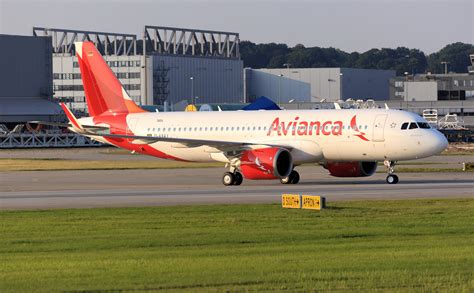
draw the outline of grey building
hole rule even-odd
[[[33,120],[51,121],[56,120],[57,115],[61,113],[60,107],[56,104],[52,102],[52,51],[50,38],[42,38],[26,36],[0,35],[0,46],[1,50],[0,59],[0,125],[0,132],[10,130],[23,123]]]
[[[360,99],[389,100],[389,82],[391,78],[395,77],[395,71],[389,70],[356,69],[350,68],[291,68],[269,69],[256,69],[246,68],[244,73],[245,85],[245,95],[247,102],[259,96],[266,96],[277,102],[283,103],[293,100],[301,102],[313,102],[323,100],[330,101],[345,100],[350,98],[355,99]]]
[[[402,101],[439,101],[474,100],[474,54],[469,56],[472,65],[468,67],[468,73],[423,74],[411,75],[406,74],[404,77],[395,77],[390,80],[390,99]]]
[[[86,114],[87,110],[80,72],[75,54],[74,42],[88,40],[93,42],[131,97],[140,105],[171,105],[184,100],[202,103],[229,103],[243,100],[243,65],[239,52],[239,35],[235,33],[150,26],[145,26],[142,40],[137,40],[136,35],[126,34],[59,29],[33,28],[34,36],[50,36],[52,41],[53,63],[53,87],[55,100],[65,102],[76,112]]]

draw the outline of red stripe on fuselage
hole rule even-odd
[[[150,145],[144,144],[136,144],[132,143],[129,139],[123,138],[115,138],[109,137],[103,136],[109,143],[121,148],[147,155],[165,159],[169,159],[179,161],[186,161],[186,160],[167,154],[154,148]],[[128,127],[126,120],[128,114],[119,114],[115,115],[102,115],[93,117],[93,121],[95,125],[105,124],[110,126],[110,130],[112,134],[129,135],[135,135]]]

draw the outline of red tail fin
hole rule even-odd
[[[97,116],[106,112],[113,113],[136,113],[145,111],[136,105],[124,89],[115,75],[95,47],[93,43],[89,42],[75,42],[76,52],[81,72],[84,89],[89,112],[91,116]]]

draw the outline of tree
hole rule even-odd
[[[444,65],[441,64],[441,62],[449,62],[448,69],[449,71],[463,73],[467,72],[467,68],[470,64],[469,54],[474,54],[474,47],[472,44],[468,44],[457,42],[446,46],[439,51],[429,55],[428,60],[428,68],[430,72],[435,73],[444,73]]]
[[[348,53],[335,48],[306,47],[302,44],[298,44],[291,48],[284,44],[268,43],[270,44],[255,44],[249,41],[241,41],[240,50],[245,67],[260,68],[283,68],[285,63],[290,63],[292,67],[303,68],[332,67],[341,67],[395,70],[398,75],[403,75],[405,71],[411,74],[425,73],[428,71],[435,73],[440,73],[443,69],[440,61],[446,61],[450,62],[450,70],[457,72],[466,72],[469,61],[469,54],[474,54],[474,48],[473,44],[454,43],[446,46],[438,52],[432,54],[428,57],[421,51],[417,49],[410,49],[405,47],[374,49],[361,53],[356,52]]]

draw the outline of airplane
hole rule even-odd
[[[387,169],[386,183],[395,184],[400,180],[395,173],[395,165],[398,161],[418,159],[435,155],[443,151],[448,145],[447,139],[417,114],[401,110],[385,109],[287,110],[272,110],[213,112],[147,112],[135,104],[95,47],[92,42],[76,42],[75,46],[90,117],[77,118],[63,102],[61,105],[69,121],[65,126],[74,132],[129,151],[161,158],[189,162],[222,162],[228,170],[222,177],[222,183],[227,186],[240,185],[244,179],[259,180],[279,180],[283,184],[298,184],[301,175],[294,168],[306,163],[319,163],[334,177],[362,177],[374,175],[378,162],[383,161]]]

